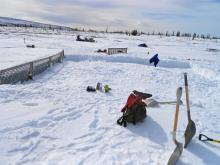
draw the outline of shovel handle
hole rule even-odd
[[[199,140],[202,141],[210,141],[211,139],[207,137],[207,136],[203,134],[199,134]]]
[[[184,82],[185,86],[188,86],[187,75],[187,73],[184,73]]]
[[[191,120],[190,108],[189,103],[189,99],[188,86],[187,73],[184,73],[184,78],[185,86],[186,98],[187,112],[188,121],[190,122]]]
[[[176,132],[177,128],[178,119],[179,111],[179,104],[177,101],[176,106],[175,118],[174,121],[173,132]]]
[[[177,102],[175,101],[160,101],[157,103],[162,104],[173,104]],[[181,99],[179,104],[182,105],[183,103]]]
[[[169,104],[176,103],[176,101],[162,101],[157,103],[161,104]]]
[[[182,93],[182,87],[178,87],[180,88],[177,88],[177,95],[176,93],[177,97],[176,104],[176,109],[174,121],[173,132],[176,132],[177,128],[178,119],[179,111],[179,105]]]
[[[219,140],[215,140],[211,138],[210,138],[203,134],[199,134],[199,140],[202,141],[211,141],[215,142],[220,143],[220,141]]]

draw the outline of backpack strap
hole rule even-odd
[[[121,125],[122,127],[122,124],[125,128],[127,126],[127,122],[125,121],[124,116],[122,116],[117,120],[117,124]]]
[[[122,116],[117,120],[117,124],[121,125],[122,127],[122,124],[125,128],[127,125],[127,123],[124,117],[126,116],[124,115]],[[134,126],[135,124],[136,126],[136,121],[134,117],[132,122]]]
[[[133,125],[136,125],[135,115],[134,117],[133,115],[133,123],[132,121]]]

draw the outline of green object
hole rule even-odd
[[[107,85],[105,85],[104,88],[104,90],[106,93],[110,91],[112,89]]]

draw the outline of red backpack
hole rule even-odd
[[[130,122],[134,124],[135,126],[136,122],[143,122],[147,115],[146,106],[146,104],[141,100],[152,96],[151,94],[148,94],[136,91],[132,91],[134,92],[130,94],[127,100],[126,104],[121,110],[122,113],[123,111],[123,115],[117,120],[117,122],[119,125],[123,125],[125,127],[127,126],[127,122]]]

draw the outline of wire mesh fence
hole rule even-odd
[[[64,57],[64,50],[54,55],[41,59],[33,61],[19,65],[9,68],[2,70],[0,70],[0,85],[3,84],[13,84],[20,81],[21,82],[26,81],[33,78],[33,76],[34,76],[41,73],[56,63],[61,62],[63,62],[62,61]]]

